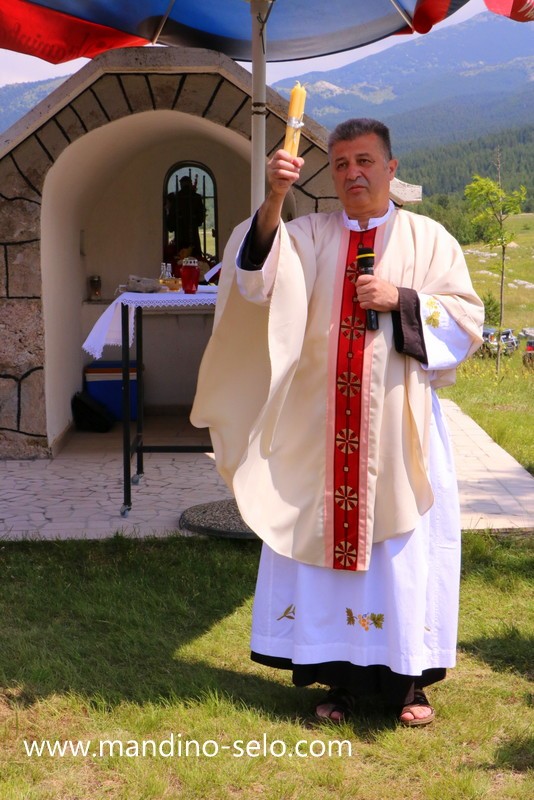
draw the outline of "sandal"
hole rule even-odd
[[[331,688],[324,699],[315,707],[315,716],[320,720],[325,721],[329,721],[340,724],[344,722],[351,716],[355,709],[356,699],[349,691],[341,687],[336,688]],[[323,706],[328,706],[327,713],[320,713],[318,709]],[[342,716],[338,718],[332,718],[332,713],[338,713]]]
[[[424,726],[430,724],[435,718],[435,710],[429,703],[425,694],[422,690],[415,690],[413,702],[408,704],[403,707],[399,715],[399,721],[401,725],[408,727]],[[400,715],[408,712],[413,714],[412,709],[417,706],[424,706],[430,709],[430,714],[422,718],[415,717],[409,720],[404,720],[400,718]]]

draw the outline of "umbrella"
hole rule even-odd
[[[372,0],[328,0],[218,0],[209,4],[197,0],[32,0],[0,0],[0,47],[36,56],[54,63],[62,63],[80,57],[92,57],[111,48],[154,44],[198,46],[219,51],[237,60],[252,60],[252,209],[260,204],[264,195],[266,86],[265,68],[267,56],[270,61],[295,60],[346,51],[383,39],[393,34],[426,33],[435,25],[460,9],[469,0]],[[534,18],[534,0],[484,0],[490,10],[524,21]],[[267,21],[269,38],[267,51]]]
[[[38,56],[56,64],[82,56],[91,57],[107,49],[150,42],[171,45],[201,46],[223,52],[236,60],[252,60],[250,18],[258,20],[262,29],[269,16],[269,60],[277,61],[301,59],[352,49],[397,33],[424,32],[462,7],[469,0],[358,0],[330,0],[327,4],[311,0],[219,0],[210,4],[192,0],[54,0],[0,0],[0,47]]]

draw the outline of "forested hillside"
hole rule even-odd
[[[66,80],[65,76],[41,81],[10,84],[0,87],[0,131],[5,130],[36,105],[58,86]]]
[[[311,72],[295,76],[307,88],[306,112],[330,130],[343,119],[353,116],[375,117],[387,123],[395,133],[394,142],[399,153],[430,144],[442,144],[458,141],[503,129],[534,123],[534,25],[516,23],[497,15],[481,14],[467,21],[411,41],[407,40],[388,50],[333,70],[322,72]],[[273,88],[288,97],[295,78],[276,82]]]
[[[501,175],[503,186],[507,191],[516,189],[521,185],[526,186],[528,194],[524,211],[534,211],[534,124],[522,128],[503,131],[460,143],[437,147],[420,149],[401,155],[398,177],[408,182],[422,184],[424,197],[440,194],[462,194],[466,185],[476,173],[497,180],[496,153],[500,149]]]

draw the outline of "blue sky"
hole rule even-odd
[[[72,74],[79,70],[88,60],[80,59],[58,65],[53,65],[40,59],[6,50],[0,50],[0,86],[11,83],[34,81]],[[349,52],[309,60],[267,64],[267,82],[271,84],[285,77],[298,75],[314,70],[329,70],[348,64],[392,46],[399,46],[413,38],[406,36],[394,36],[389,39]],[[464,7],[449,19],[439,25],[437,29],[463,21],[487,9],[483,0],[470,0]],[[249,64],[242,64],[248,69]]]

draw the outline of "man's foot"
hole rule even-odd
[[[317,705],[315,709],[315,716],[321,720],[328,720],[337,723],[342,723],[348,719],[354,711],[355,705],[355,697],[348,691],[340,687],[338,688],[331,688],[322,702]]]
[[[421,690],[416,690],[414,696],[414,702],[404,706],[399,716],[399,720],[402,725],[409,727],[422,726],[430,724],[435,718],[435,712],[428,702],[425,693]]]

